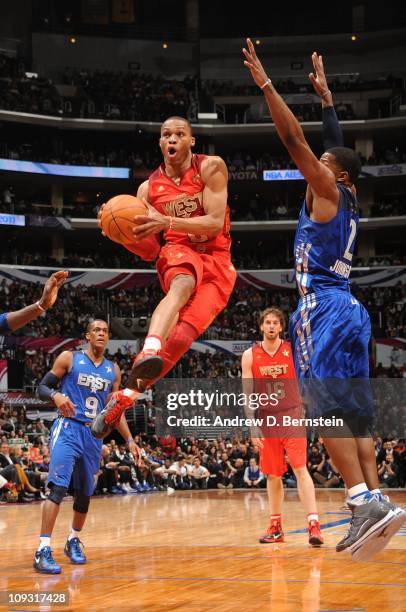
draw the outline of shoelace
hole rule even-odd
[[[81,546],[85,547],[84,546],[84,544],[78,539],[80,538],[72,538],[71,543],[71,548],[73,548],[75,553],[80,554],[82,554],[82,550]]]
[[[43,556],[45,559],[45,560],[50,562],[55,563],[55,562],[52,556],[52,549],[49,547],[44,547],[41,552],[42,552]]]

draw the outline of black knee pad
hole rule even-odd
[[[66,495],[67,493],[67,489],[68,488],[57,485],[53,485],[51,489],[47,499],[48,499],[57,505],[60,505],[61,502]]]
[[[73,510],[78,512],[81,513],[87,513],[88,511],[89,506],[90,502],[90,497],[85,495],[81,492],[79,491],[75,491],[73,507]]]

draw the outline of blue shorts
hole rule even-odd
[[[95,476],[99,469],[101,457],[102,441],[93,437],[89,427],[71,419],[60,417],[54,423],[51,430],[50,445],[50,458],[48,482],[68,489],[70,485],[75,490],[80,491],[89,497],[93,494],[96,482]]]
[[[310,294],[301,299],[297,309],[291,316],[289,323],[289,329],[297,378],[301,382],[302,394],[313,397],[313,416],[333,412],[338,414],[342,412],[371,417],[371,393],[369,381],[369,361],[368,348],[371,332],[370,318],[366,310],[348,291],[334,290],[316,294]]]

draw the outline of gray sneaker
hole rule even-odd
[[[406,518],[406,514],[396,512],[392,509],[392,505],[387,502],[378,501],[374,499],[364,504],[351,507],[353,514],[348,533],[336,546],[336,551],[341,552],[348,549],[352,554],[355,560],[365,560],[386,546],[390,539],[403,523]],[[380,539],[379,543],[372,545],[371,541]],[[389,538],[385,535],[389,530],[391,534]]]
[[[357,561],[363,561],[370,558],[385,548],[391,539],[406,522],[406,511],[389,502],[381,502],[388,507],[392,515],[385,524],[383,529],[379,529],[374,532],[372,537],[368,538],[362,542],[356,544],[351,548],[352,558]]]

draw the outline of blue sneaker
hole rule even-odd
[[[146,492],[148,492],[152,491],[152,487],[145,481],[144,482],[141,486],[142,486],[143,490]]]
[[[111,493],[115,495],[124,495],[125,493],[122,489],[116,486],[112,487]]]
[[[51,547],[47,546],[39,550],[36,551],[34,559],[33,566],[35,570],[41,573],[50,574],[57,574],[61,573],[61,568],[52,557],[52,552]]]
[[[78,537],[74,537],[66,542],[64,550],[65,555],[70,558],[72,564],[86,564],[86,558],[82,550],[83,544]]]

